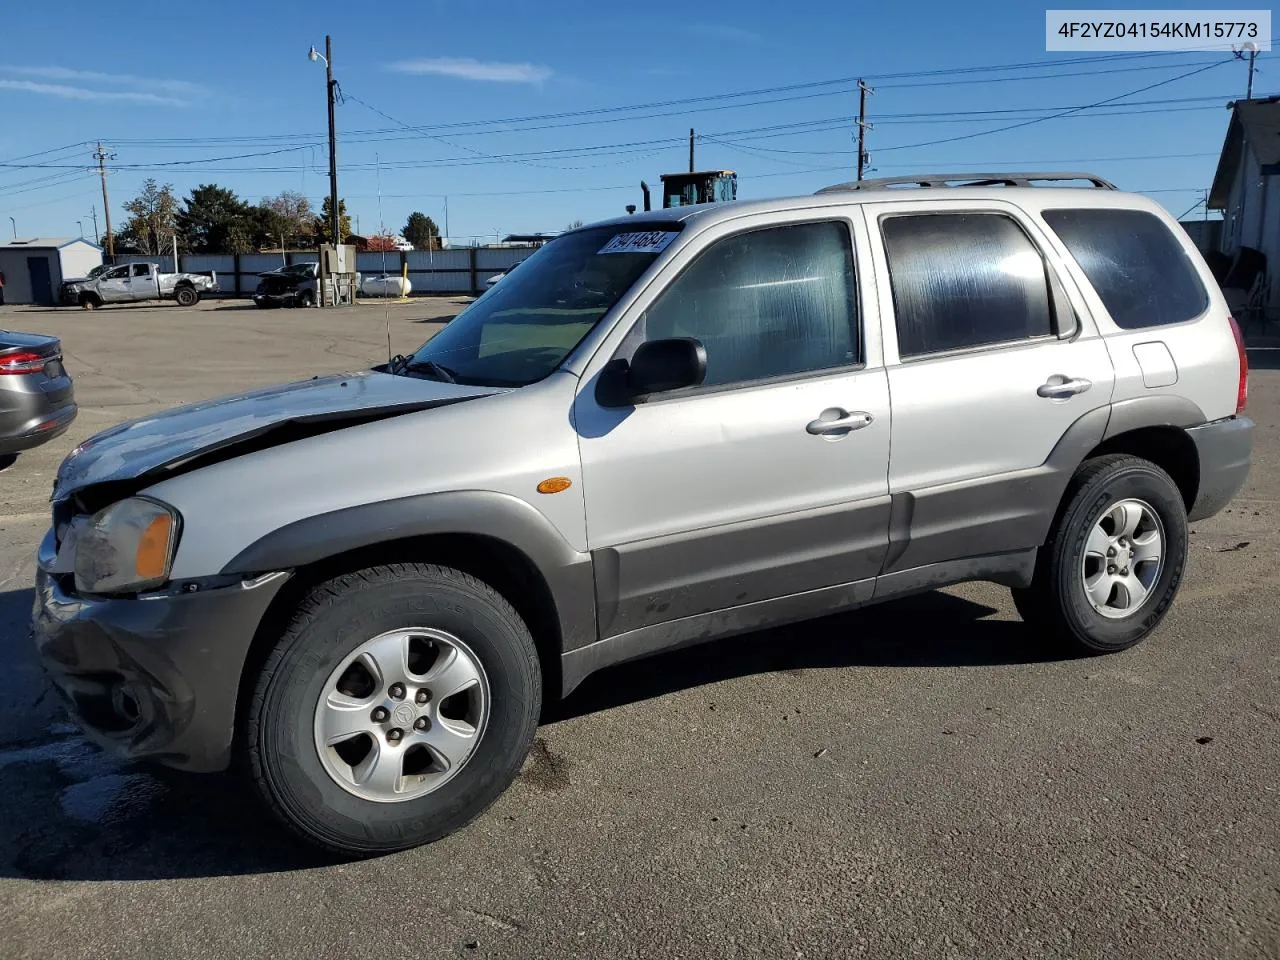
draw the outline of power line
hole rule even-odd
[[[857,77],[842,77],[823,80],[653,102],[592,108],[582,110],[524,116],[417,125],[406,123],[374,109],[401,128],[409,130],[420,136],[449,131],[455,136],[468,136],[483,133],[515,133],[582,124],[574,123],[512,127],[549,120],[570,120],[691,104],[708,103],[831,87],[856,87]],[[1046,69],[1059,66],[1114,62],[1179,55],[1186,51],[1151,51],[1080,58],[1064,58],[1034,62],[880,74],[864,77],[880,84],[887,80],[913,78],[937,78],[975,73]],[[980,80],[932,80],[916,84],[883,84],[886,89],[966,83],[999,83],[1146,70],[1170,69],[1168,64],[1150,64],[1145,66],[1094,70],[1076,73],[1029,74],[1022,76],[993,77]],[[117,140],[120,145],[174,145],[210,143],[230,143],[314,139],[319,135],[312,133],[296,133],[224,138],[206,137]],[[396,131],[392,129],[376,128],[352,131],[350,137],[375,137]],[[761,105],[801,98],[784,97],[744,104],[727,104],[712,109],[722,109]],[[662,117],[693,111],[677,111],[672,114],[652,114],[636,117],[620,117],[590,122],[614,122]],[[845,89],[833,89],[817,95],[834,96],[851,92]],[[1195,61],[1196,65],[1216,65],[1216,61]]]
[[[393,169],[410,169],[512,162],[655,153],[655,149],[683,144],[684,137],[672,137],[494,154],[465,148],[468,155],[381,162],[380,166]],[[751,137],[758,140],[843,129],[854,117],[847,115],[734,129],[699,135],[702,139],[728,146],[746,149],[746,145],[734,138]],[[296,172],[297,166],[259,166],[232,168],[204,167],[200,165],[313,149],[305,146],[186,160],[113,165],[116,171],[146,171],[179,167],[195,172],[234,173],[261,173]],[[969,111],[976,115],[971,122],[988,122],[998,116],[1036,111],[1038,115],[1020,123],[1085,114],[1098,105],[1085,104],[1071,107],[1036,108],[1032,107]],[[1224,100],[1219,97],[1142,100],[1113,106],[1088,116],[1119,116],[1147,112],[1129,108],[1162,103],[1180,104],[1209,101],[1216,105],[1198,109],[1216,109]],[[887,114],[876,122],[906,121],[930,123],[967,118],[926,112]],[[758,146],[756,151],[806,155],[848,155],[846,150],[812,150]],[[17,169],[81,170],[81,164],[32,163],[28,164],[0,164]],[[346,164],[347,169],[373,169],[370,163]]]
[[[903,144],[878,148],[881,153],[893,150],[901,150],[961,141],[1000,133],[1067,116],[1081,111],[1095,108],[1187,78],[1224,65],[1233,61],[1226,60],[1197,68],[1170,78],[1080,107],[992,129],[959,136],[910,144]]]

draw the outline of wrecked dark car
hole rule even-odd
[[[252,299],[259,308],[282,307],[287,306],[311,307],[317,303],[319,284],[319,264],[313,261],[290,265],[259,274],[260,280]]]

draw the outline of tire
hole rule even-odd
[[[1040,549],[1031,587],[1012,591],[1017,610],[1027,624],[1043,629],[1075,653],[1095,654],[1122,651],[1140,642],[1158,627],[1174,600],[1184,572],[1187,554],[1187,516],[1181,493],[1166,471],[1148,461],[1128,455],[1109,455],[1086,461],[1070,481],[1048,542]],[[1123,518],[1139,516],[1135,537],[1124,537]],[[1108,558],[1102,548],[1118,550],[1118,556]],[[1118,579],[1111,571],[1133,575]],[[1160,560],[1145,559],[1155,552]]]
[[[296,302],[299,307],[309,308],[314,306],[315,298],[313,291],[307,290],[298,295]]]
[[[93,310],[100,306],[100,302],[96,296],[92,294],[82,294],[78,302],[81,308],[85,310]]]
[[[508,602],[487,584],[452,568],[421,564],[398,564],[371,568],[323,582],[307,595],[257,676],[244,730],[249,772],[266,804],[283,822],[312,844],[347,856],[366,857],[419,846],[458,830],[486,809],[514,780],[532,743],[541,707],[541,670],[531,632]],[[415,703],[413,667],[397,698],[394,686],[380,685],[356,654],[393,641],[413,632],[434,631],[458,644],[432,641],[416,648],[469,657],[478,678],[465,693],[441,700],[433,694],[424,707]],[[453,725],[474,730],[468,754],[444,771],[410,777],[410,760],[438,762],[422,739],[440,733],[447,741]],[[373,757],[374,766],[385,757],[397,774],[396,788],[424,793],[401,800],[395,792],[374,800],[359,793],[378,789],[359,782],[359,764]],[[325,709],[335,693],[359,708],[331,715],[375,729],[323,750]],[[463,721],[447,720],[442,705],[461,703],[467,711],[483,699],[483,715],[468,713]],[[367,688],[333,686],[333,676],[350,677],[364,671]],[[351,746],[370,749],[361,757],[336,752]],[[437,664],[432,662],[421,682],[430,688]],[[416,721],[401,712],[407,708],[429,714]],[[394,744],[396,724],[409,724]],[[384,725],[371,724],[382,706]],[[430,725],[418,734],[417,722]]]
[[[189,307],[196,305],[199,301],[199,294],[193,287],[187,286],[180,286],[175,291],[175,301],[178,306]]]

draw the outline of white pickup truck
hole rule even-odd
[[[112,267],[92,278],[65,282],[61,291],[63,302],[91,309],[109,303],[135,302],[161,299],[172,300],[181,306],[193,306],[205,294],[219,291],[216,273],[162,273],[158,263],[131,263]]]

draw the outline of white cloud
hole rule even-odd
[[[90,88],[0,78],[0,90],[11,90],[57,97],[70,100],[131,102],[158,105],[182,105],[186,102],[175,97],[136,91],[99,90]]]
[[[163,78],[151,78],[128,74],[118,74],[56,66],[26,66],[0,64],[0,84],[3,88],[70,99],[131,102],[172,105],[182,105],[188,98],[209,96],[208,88],[187,81]],[[36,78],[32,80],[18,80],[13,77]],[[66,81],[49,83],[40,81]]]
[[[402,73],[445,76],[469,80],[515,83],[539,84],[552,77],[552,70],[546,67],[527,63],[482,62],[469,58],[426,58],[396,62],[390,65],[391,70]]]

